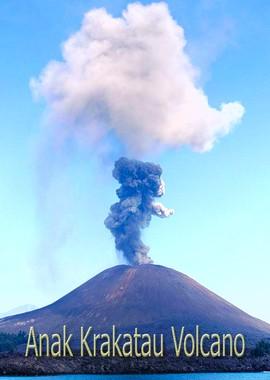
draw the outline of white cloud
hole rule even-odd
[[[165,3],[157,3],[145,6],[137,3],[129,5],[120,18],[114,18],[103,9],[92,10],[86,14],[80,30],[69,38],[63,45],[63,62],[50,62],[45,68],[38,79],[31,79],[31,87],[36,95],[46,100],[50,117],[53,123],[58,123],[64,130],[65,135],[74,135],[93,144],[105,142],[106,138],[111,131],[132,153],[144,153],[154,149],[187,145],[198,151],[210,150],[217,138],[228,133],[236,123],[240,121],[244,113],[244,107],[238,102],[223,104],[217,109],[210,106],[203,90],[196,85],[196,72],[185,50],[185,41],[183,29],[172,18]]]

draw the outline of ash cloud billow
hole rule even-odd
[[[148,5],[133,3],[124,10],[121,17],[114,17],[103,8],[91,10],[85,14],[81,28],[66,40],[62,46],[63,61],[50,61],[39,77],[31,80],[31,87],[35,95],[44,99],[47,104],[50,123],[58,126],[56,130],[57,135],[68,139],[71,135],[97,149],[108,145],[108,150],[115,148],[110,142],[111,135],[126,149],[127,154],[138,155],[172,147],[189,146],[194,150],[203,152],[211,149],[217,139],[229,133],[235,124],[240,121],[244,113],[244,107],[237,101],[222,103],[217,107],[211,107],[204,91],[198,84],[198,70],[194,67],[186,50],[186,42],[183,28],[172,18],[166,3],[155,3]]]
[[[165,2],[144,5],[139,3],[129,4],[119,17],[114,17],[103,8],[91,10],[84,15],[81,27],[62,44],[62,59],[50,61],[37,78],[32,78],[30,85],[34,96],[43,99],[46,105],[45,130],[56,149],[65,147],[65,143],[76,141],[94,151],[99,158],[115,157],[115,153],[139,158],[149,156],[163,150],[188,146],[193,150],[203,152],[211,150],[217,140],[230,132],[235,125],[240,122],[244,113],[244,108],[239,101],[228,102],[215,106],[210,105],[206,94],[198,82],[198,71],[192,63],[186,49],[186,42],[183,28],[173,19]],[[112,206],[110,214],[105,222],[115,238],[117,249],[123,252],[127,260],[132,263],[150,262],[148,255],[148,249],[141,240],[141,230],[149,224],[152,214],[164,218],[173,212],[159,203],[154,203],[154,198],[161,196],[164,191],[164,185],[161,179],[161,168],[155,165],[121,158],[115,165],[113,176],[122,184],[117,193],[120,201]],[[42,191],[48,191],[49,184],[45,184]],[[50,241],[50,237],[46,237],[45,241]]]
[[[122,252],[127,261],[132,264],[144,264],[153,262],[148,255],[149,249],[141,240],[141,230],[149,225],[153,214],[162,218],[166,218],[174,213],[174,209],[168,209],[160,203],[154,201],[154,198],[163,196],[165,189],[165,184],[161,178],[162,170],[160,166],[152,163],[135,160],[122,157],[116,161],[113,171],[113,177],[121,184],[120,188],[116,191],[119,201],[111,206],[109,215],[105,220],[105,224],[114,236],[115,240],[116,249]]]

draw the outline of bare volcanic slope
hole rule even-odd
[[[146,264],[137,266],[120,265],[106,270],[91,279],[73,291],[49,306],[30,312],[0,319],[0,332],[16,332],[20,330],[28,331],[30,326],[35,326],[36,331],[47,333],[61,331],[64,324],[67,325],[69,331],[75,335],[79,333],[81,326],[93,326],[95,331],[110,331],[114,323],[120,331],[128,331],[137,327],[143,331],[154,332],[166,332],[173,325],[177,327],[184,325],[188,329],[194,329],[197,323],[202,331],[224,333],[243,333],[251,340],[259,339],[270,336],[270,325],[247,314],[210,291],[189,277],[172,269],[157,265]]]

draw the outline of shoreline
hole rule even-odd
[[[31,356],[26,358],[21,354],[4,354],[0,355],[0,377],[23,376],[40,376],[73,375],[121,375],[174,374],[211,373],[257,373],[270,372],[270,354],[259,358],[244,357],[240,359],[234,358],[223,358],[213,359],[199,358],[192,360],[175,360],[172,355],[167,355],[161,360],[154,358],[128,358],[130,359],[116,358],[106,359],[98,357],[91,361],[87,358],[38,358]]]

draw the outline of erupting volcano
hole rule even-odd
[[[165,183],[161,178],[162,170],[160,166],[152,163],[121,158],[115,162],[115,166],[113,172],[113,177],[118,180],[121,186],[116,192],[120,201],[111,206],[110,213],[105,222],[106,227],[109,229],[115,238],[116,249],[122,252],[129,263],[134,264],[140,264],[153,263],[152,259],[148,256],[149,248],[141,240],[141,230],[149,225],[152,215],[155,215],[164,218],[168,217],[174,213],[174,209],[166,208],[163,204],[154,201],[154,197],[161,197],[165,192]]]

